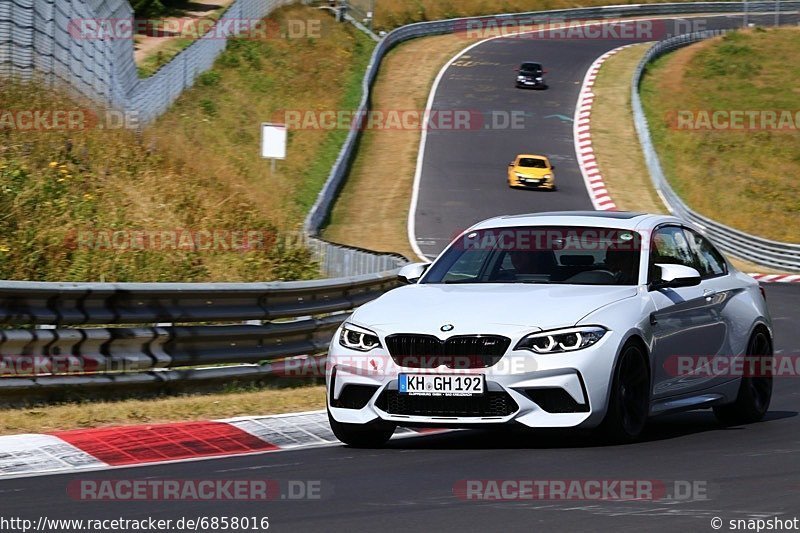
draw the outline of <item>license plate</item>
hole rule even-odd
[[[399,374],[398,390],[400,394],[427,396],[467,396],[482,395],[484,391],[484,375],[447,375],[425,374]]]

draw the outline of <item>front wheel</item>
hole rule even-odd
[[[737,425],[758,422],[765,416],[770,404],[773,384],[773,377],[765,371],[770,367],[764,363],[764,359],[770,358],[773,354],[771,341],[766,333],[762,331],[758,331],[753,335],[748,344],[746,357],[757,360],[754,365],[745,365],[745,368],[755,367],[757,375],[746,375],[742,377],[740,386],[736,400],[730,404],[713,407],[714,415],[723,423],[729,425]]]
[[[631,342],[624,346],[614,370],[608,410],[600,429],[604,436],[612,442],[631,442],[636,440],[642,433],[648,418],[650,398],[649,391],[650,380],[646,353],[635,343]]]
[[[336,421],[328,409],[328,417],[331,428],[335,436],[342,442],[350,446],[360,448],[378,448],[383,446],[391,437],[396,429],[395,425],[384,422],[380,420],[371,422],[366,424],[355,424],[343,423]]]

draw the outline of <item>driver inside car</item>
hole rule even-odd
[[[630,250],[618,249],[611,247],[606,251],[604,263],[607,270],[613,274],[617,284],[622,282],[626,283],[630,282],[633,266],[632,261],[633,255]]]
[[[555,255],[552,250],[545,250],[541,251],[512,251],[508,253],[516,275],[551,275],[556,262]]]

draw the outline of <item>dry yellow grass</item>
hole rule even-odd
[[[122,129],[30,130],[0,127],[0,213],[0,278],[45,281],[257,281],[314,277],[319,275],[303,246],[265,246],[263,250],[209,252],[145,245],[145,251],[121,251],[118,247],[77,245],[75,235],[80,230],[117,231],[258,231],[268,235],[293,235],[324,182],[346,136],[346,131],[300,130],[290,133],[288,156],[273,174],[259,151],[260,123],[273,120],[281,109],[354,109],[360,98],[362,77],[374,43],[355,29],[309,7],[292,7],[275,12],[275,20],[321,20],[322,26],[319,38],[234,40],[209,71],[200,75],[194,87],[183,93],[171,109],[141,134]],[[0,110],[61,109],[74,110],[89,107],[43,85],[5,83],[0,94]]]
[[[363,134],[355,162],[333,209],[330,221],[323,233],[324,237],[335,242],[382,251],[400,253],[411,259],[417,259],[407,239],[407,218],[420,138],[420,131],[380,131],[367,130]],[[456,54],[478,39],[456,34],[416,39],[401,45],[390,52],[384,60],[372,92],[374,109],[422,110],[425,106],[434,80],[441,67]]]
[[[644,0],[640,2],[628,1],[610,2],[606,0],[490,0],[375,0],[375,28],[387,29],[414,22],[446,18],[532,11],[550,10],[613,4],[638,3],[658,3],[658,1]],[[368,12],[371,0],[350,0],[349,3],[364,12]]]
[[[407,236],[407,220],[421,131],[399,130],[365,130],[355,162],[333,209],[330,222],[324,232],[325,237],[335,242],[368,248],[373,250],[399,253],[411,259],[417,258],[409,244]],[[462,36],[448,35],[413,40],[394,49],[386,56],[372,92],[374,110],[424,110],[433,81],[444,63],[469,43]]]
[[[709,217],[746,232],[779,241],[800,242],[800,186],[796,178],[800,168],[800,125],[786,132],[772,129],[737,130],[731,128],[690,130],[675,128],[674,118],[678,112],[789,111],[795,115],[800,90],[800,28],[784,28],[738,32],[695,46],[691,46],[659,60],[644,79],[642,95],[654,142],[668,180],[690,207]]]
[[[272,17],[279,24],[287,20],[320,20],[322,38],[270,39],[263,41],[241,39],[232,41],[211,72],[202,75],[197,85],[184,93],[172,108],[153,128],[152,134],[175,158],[181,169],[188,173],[209,176],[229,190],[230,198],[216,199],[225,202],[219,206],[236,214],[236,198],[248,198],[283,228],[293,227],[301,221],[328,174],[347,132],[322,129],[296,129],[290,132],[287,159],[279,163],[277,172],[271,172],[269,163],[259,157],[259,123],[282,120],[284,111],[323,111],[355,108],[360,97],[360,83],[374,43],[349,25],[343,25],[314,9],[297,6],[279,10]]]
[[[612,199],[620,209],[625,210],[659,213],[665,213],[666,209],[656,194],[647,171],[637,135],[633,123],[630,96],[630,87],[633,70],[652,43],[643,43],[626,49],[608,59],[602,66],[593,89],[596,96],[593,108],[591,127],[593,147],[597,161]]]
[[[55,405],[45,407],[10,409],[0,409],[0,434],[43,433],[59,430],[100,427],[104,426],[204,420],[244,416],[252,416],[325,409],[325,391],[323,386],[192,396],[187,396],[159,399]]]

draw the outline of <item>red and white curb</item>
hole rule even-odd
[[[584,78],[577,102],[573,125],[573,135],[578,164],[588,192],[593,205],[596,210],[617,210],[617,206],[610,197],[597,163],[592,145],[591,130],[591,116],[595,95],[592,90],[602,64],[610,57],[622,50],[633,45],[625,45],[607,52],[595,60],[589,68]]]
[[[800,282],[800,275],[792,274],[771,274],[751,273],[747,273],[752,277],[762,283],[785,283]]]
[[[340,444],[330,429],[325,410],[281,415],[244,417],[211,421],[185,422],[72,430],[55,432],[50,434],[28,434],[0,436],[0,479],[117,468],[159,463],[166,463],[335,445]],[[393,438],[413,436],[433,431],[424,429],[416,430],[399,428]]]
[[[629,44],[609,51],[597,58],[589,68],[584,78],[577,103],[574,119],[574,136],[575,150],[579,167],[591,200],[595,209],[605,211],[616,211],[617,207],[608,191],[601,172],[598,166],[592,144],[591,127],[591,118],[595,95],[592,90],[602,65],[609,58],[634,44]],[[750,273],[748,274],[762,283],[783,283],[800,282],[800,275],[788,274],[772,274]]]

